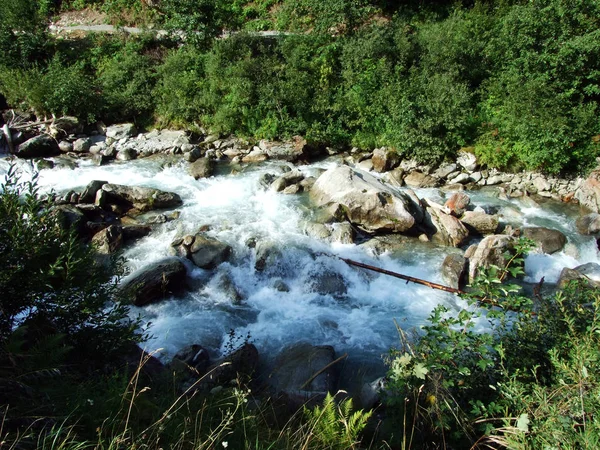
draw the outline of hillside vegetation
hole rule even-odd
[[[600,4],[594,0],[563,0],[448,2],[398,2],[355,0],[259,0],[251,3],[240,0],[109,0],[103,1],[75,0],[58,5],[51,0],[17,1],[0,4],[1,23],[0,88],[13,107],[33,108],[37,114],[73,114],[89,121],[133,120],[146,125],[194,127],[258,138],[274,138],[302,134],[312,141],[335,147],[394,147],[402,156],[432,163],[451,158],[460,147],[473,146],[480,159],[489,166],[517,170],[525,168],[551,173],[586,170],[600,151],[600,126],[598,103],[600,96]],[[47,20],[63,9],[90,7],[106,12],[113,23],[146,25],[173,30],[172,38],[157,42],[150,36],[88,36],[79,40],[50,39],[45,28]],[[270,29],[292,33],[268,38],[252,35],[252,31]],[[225,31],[242,31],[227,39],[215,39]]]

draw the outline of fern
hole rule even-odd
[[[308,448],[320,448],[346,450],[347,449],[354,449],[360,442],[358,436],[365,426],[372,413],[361,410],[353,412],[353,405],[351,399],[346,399],[337,404],[334,397],[329,392],[323,402],[322,406],[318,406],[311,410],[305,407],[305,411],[311,431],[307,438]],[[310,441],[314,436],[314,441]]]

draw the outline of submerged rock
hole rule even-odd
[[[213,269],[223,262],[228,260],[231,253],[231,247],[215,239],[206,237],[201,234],[189,235],[182,238],[176,239],[171,245],[173,254],[190,259],[195,265],[203,269]]]

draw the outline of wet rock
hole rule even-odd
[[[108,183],[107,181],[93,180],[85,187],[80,196],[79,203],[94,203],[96,196],[97,192],[102,188],[102,186]]]
[[[278,279],[274,281],[272,287],[276,290],[280,292],[289,292],[290,290],[289,286],[282,280],[280,279]]]
[[[317,206],[323,206],[331,204],[341,204],[350,222],[363,226],[367,231],[380,232],[406,232],[414,226],[416,210],[420,210],[420,206],[415,204],[410,197],[403,193],[397,193],[370,174],[345,166],[340,166],[328,170],[319,177],[310,192],[310,197]]]
[[[208,351],[200,345],[196,344],[191,344],[178,351],[174,356],[170,364],[171,369],[177,372],[187,373],[195,378],[201,377],[206,371],[210,363],[210,359]]]
[[[466,250],[465,257],[469,259],[469,283],[473,282],[478,273],[481,268],[488,268],[491,264],[500,267],[505,267],[507,263],[506,254],[511,252],[514,246],[515,240],[512,236],[502,235],[492,235],[486,237],[478,244],[473,245]]]
[[[345,281],[341,275],[331,272],[318,272],[311,278],[310,287],[311,291],[323,295],[329,295],[335,297],[341,297],[347,294],[347,287]]]
[[[600,214],[596,213],[593,213],[580,217],[576,220],[576,225],[577,229],[581,234],[586,235],[591,235],[596,234],[600,232]]]
[[[415,188],[425,188],[434,187],[438,185],[438,180],[431,176],[418,171],[413,171],[404,177],[404,182],[408,187]]]
[[[272,185],[274,181],[278,178],[276,174],[270,173],[265,173],[260,176],[259,180],[259,184],[262,188],[267,189]]]
[[[243,295],[239,291],[228,273],[220,273],[215,282],[218,290],[234,305],[240,305],[243,299]]]
[[[305,404],[308,400],[321,399],[328,393],[336,392],[338,377],[337,369],[334,365],[319,373],[335,360],[335,349],[330,346],[315,346],[305,343],[299,343],[285,348],[276,358],[273,371],[269,378],[269,382],[275,393],[285,396],[290,408],[294,410]]]
[[[199,158],[188,167],[189,174],[197,180],[201,178],[208,178],[214,174],[215,166],[215,161],[207,157]]]
[[[109,162],[111,158],[107,156],[100,154],[95,154],[92,156],[92,160],[94,164],[94,165],[99,166],[105,165]]]
[[[152,188],[133,186],[129,186],[114,184],[104,184],[101,190],[106,193],[109,199],[117,203],[123,204],[128,207],[133,207],[140,211],[147,211],[155,209],[160,209],[178,206],[182,204],[181,198],[176,193],[167,192]]]
[[[85,138],[80,138],[74,141],[72,147],[72,151],[76,152],[77,153],[85,153],[89,152],[92,143],[91,138],[87,137]]]
[[[394,150],[383,147],[374,150],[371,160],[373,166],[373,170],[380,173],[389,171],[395,168],[399,163],[400,159],[398,153]]]
[[[302,191],[300,184],[292,184],[294,185],[287,186],[282,192],[283,194],[288,195],[294,195]]]
[[[499,216],[487,214],[485,212],[473,211],[466,211],[460,221],[467,227],[470,232],[483,235],[494,234],[497,232],[499,223]]]
[[[185,288],[186,268],[182,261],[176,257],[170,257],[152,263],[136,271],[130,275],[121,283],[120,289],[123,296],[131,298],[134,305],[141,306],[152,303],[169,296],[178,294]]]
[[[447,285],[456,289],[462,289],[466,281],[467,269],[467,259],[462,255],[455,253],[446,256],[442,264],[442,276]]]
[[[111,225],[95,234],[92,239],[92,244],[95,246],[98,253],[107,255],[112,254],[119,250],[123,244],[123,236],[122,227],[118,225]]]
[[[53,161],[45,159],[39,159],[34,162],[38,171],[51,169],[55,167],[55,163]]]
[[[198,147],[193,147],[193,149],[188,152],[184,153],[183,158],[187,161],[191,163],[195,162],[197,160],[203,156],[203,154],[202,150]]]
[[[355,231],[351,224],[347,222],[340,223],[333,223],[333,230],[331,234],[331,240],[338,243],[345,244],[353,244],[355,241]]]
[[[305,229],[305,233],[310,236],[316,239],[326,239],[330,237],[331,233],[329,229],[323,224],[310,222],[306,224]]]
[[[130,147],[119,150],[116,155],[116,159],[119,161],[130,161],[136,159],[138,155],[136,150],[132,148],[131,149]]]
[[[279,258],[281,257],[281,253],[274,243],[266,241],[261,241],[256,245],[255,250],[255,262],[254,266],[257,271],[261,272],[272,266],[274,266]]]
[[[182,238],[177,239],[171,244],[172,252],[179,256],[188,258],[197,266],[203,269],[213,269],[223,262],[229,259],[231,252],[231,247],[215,239],[209,238],[201,234],[189,235]]]
[[[257,368],[259,359],[259,352],[253,344],[247,343],[240,348],[221,360],[214,363],[206,370],[206,375],[203,379],[202,386],[207,388],[226,385],[235,380],[240,378],[244,383],[251,379]]]
[[[291,162],[306,161],[319,154],[319,149],[313,146],[309,145],[305,139],[299,136],[295,136],[292,140],[286,142],[261,140],[259,143],[259,148],[267,155],[269,159],[280,160]]]
[[[470,197],[463,192],[457,192],[452,194],[449,199],[445,202],[444,206],[450,210],[450,213],[456,217],[462,216],[465,212],[470,203]]]
[[[469,175],[465,173],[461,173],[452,178],[449,177],[448,182],[448,184],[452,185],[457,184],[464,184],[468,183],[471,179]]]
[[[16,152],[16,156],[20,158],[34,158],[41,157],[39,158],[50,157],[59,154],[60,150],[58,144],[50,135],[43,134],[32,138],[18,145]]]
[[[540,227],[528,227],[521,230],[523,236],[532,240],[536,243],[543,253],[551,254],[563,249],[567,240],[565,235],[561,231]]]
[[[361,389],[359,396],[359,407],[366,410],[370,410],[380,403],[382,399],[382,395],[386,388],[386,381],[385,377],[381,377],[369,383],[364,383]]]
[[[126,123],[124,124],[120,124],[114,125],[107,127],[106,132],[106,137],[115,140],[113,141],[118,141],[124,138],[129,138],[134,136],[137,134],[137,130],[134,124],[130,123]]]
[[[142,238],[146,236],[151,233],[152,229],[149,225],[128,225],[122,227],[123,238],[124,242],[129,242],[137,240]]]
[[[427,216],[426,221],[429,226],[435,230],[431,237],[432,242],[447,246],[459,247],[468,236],[468,231],[461,221],[437,208],[429,207],[426,210]]]

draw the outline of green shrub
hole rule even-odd
[[[3,263],[0,269],[0,289],[2,293],[0,315],[0,339],[3,343],[16,327],[36,322],[48,322],[52,329],[66,337],[66,343],[74,347],[83,356],[101,358],[120,348],[123,344],[136,339],[137,323],[127,319],[127,308],[115,302],[116,282],[113,278],[118,268],[114,262],[106,266],[96,261],[94,251],[79,241],[73,232],[64,229],[60,223],[60,215],[51,209],[49,204],[40,199],[34,178],[32,182],[20,182],[13,166],[9,172],[0,192],[0,253]]]

